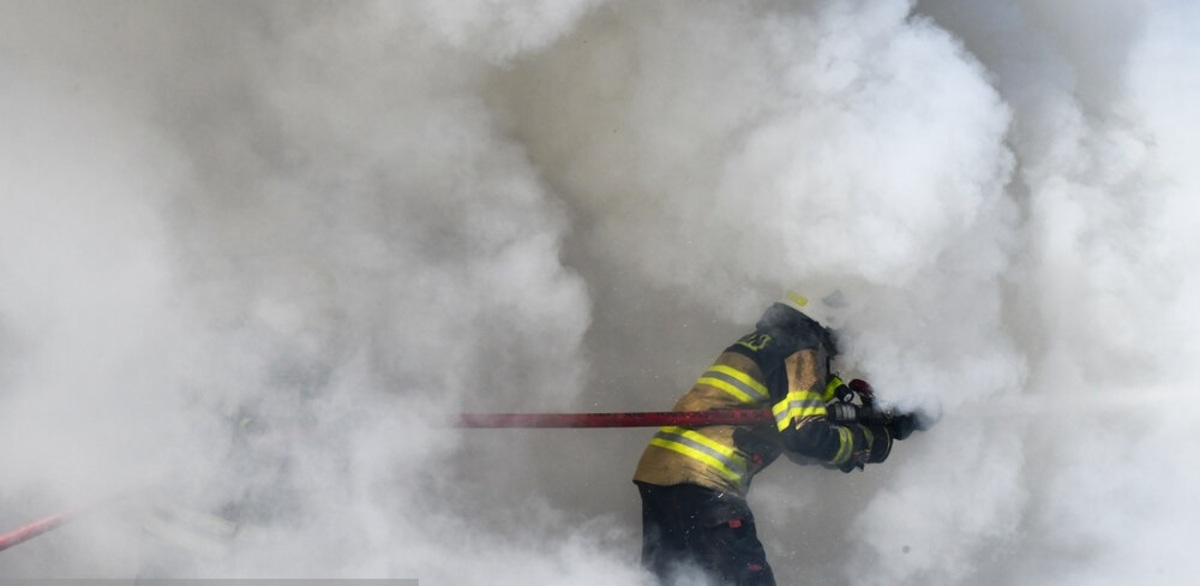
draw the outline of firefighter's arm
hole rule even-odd
[[[806,456],[817,459],[845,472],[849,472],[856,468],[862,468],[867,464],[883,462],[889,455],[893,438],[886,427],[879,425],[866,425],[858,423],[842,424],[832,424],[822,417],[810,417],[803,419],[784,432],[784,444],[787,449]]]
[[[829,377],[815,350],[806,348],[785,358],[789,390],[787,396],[772,407],[785,449],[815,459],[847,472],[865,465],[885,461],[890,451],[892,438],[888,429],[881,425],[856,423],[835,424],[827,418],[826,403],[832,399],[833,389],[823,386]]]

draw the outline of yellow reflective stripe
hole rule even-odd
[[[819,395],[810,391],[790,392],[785,399],[772,406],[772,411],[776,420],[778,431],[784,431],[792,420],[813,416],[825,416],[827,411],[824,402]]]
[[[773,405],[772,409],[777,425],[777,429],[781,432],[787,429],[791,420],[791,416],[788,412],[789,403],[789,399],[785,398],[784,400]]]
[[[664,432],[678,435],[698,443],[711,450],[713,450],[728,458],[738,458],[734,449],[718,442],[698,432],[680,427],[667,427],[662,429]]]
[[[757,395],[758,398],[764,399],[769,397],[769,391],[764,385],[745,372],[726,365],[713,365],[708,370],[726,375],[735,379],[753,391],[751,394]]]
[[[769,400],[769,392],[764,385],[754,379],[746,373],[726,365],[713,365],[698,379],[697,384],[705,384],[719,389],[732,395],[743,403],[750,404]]]
[[[709,377],[702,377],[696,382],[699,384],[705,384],[719,389],[736,397],[740,402],[748,404],[756,402],[753,398],[737,387],[723,380]]]
[[[831,461],[832,464],[839,465],[847,461],[852,453],[853,443],[853,433],[846,427],[838,425],[837,429],[839,436],[839,449]]]
[[[747,471],[745,462],[733,449],[717,442],[697,432],[678,427],[664,427],[651,439],[650,444],[667,449],[702,462],[715,469],[738,485],[744,484]]]
[[[825,402],[829,402],[835,398],[836,392],[839,387],[845,384],[838,376],[832,376],[825,389],[822,395],[822,397]]]
[[[657,446],[683,455],[700,461],[717,470],[723,475],[735,481],[739,481],[738,475],[727,467],[719,460],[703,452],[694,449],[687,445],[672,441],[655,437],[650,440],[650,445]]]

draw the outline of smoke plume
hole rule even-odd
[[[631,411],[667,409],[709,362],[785,290],[843,293],[841,373],[870,380],[890,405],[941,414],[937,426],[897,445],[888,462],[849,476],[779,463],[758,478],[749,498],[781,584],[1067,584],[1182,583],[1200,570],[1184,550],[1197,524],[1195,427],[1200,283],[1188,269],[1200,260],[1192,221],[1200,176],[1191,160],[1200,132],[1200,10],[1188,3],[883,0],[868,2],[546,0],[377,2],[124,2],[11,2],[0,20],[0,532],[60,511],[75,511],[71,524],[0,554],[0,577],[397,577],[433,584],[641,584],[639,506],[630,478],[647,430],[450,430],[439,423],[458,411]]]

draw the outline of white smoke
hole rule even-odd
[[[1197,569],[1182,550],[1200,515],[1191,498],[1194,412],[1196,299],[1194,208],[1200,11],[1185,2],[622,2],[546,1],[380,3],[31,3],[10,9],[0,31],[0,355],[0,530],[113,495],[133,495],[0,555],[0,577],[179,575],[418,577],[432,584],[637,583],[638,502],[628,478],[647,434],[636,431],[450,431],[435,424],[450,412],[665,409],[712,358],[786,288],[838,286],[849,300],[843,370],[870,379],[893,404],[942,410],[936,428],[897,445],[891,461],[850,477],[778,464],[757,481],[750,500],[780,583],[1181,583]],[[239,517],[230,552],[175,563],[141,533],[152,502]]]

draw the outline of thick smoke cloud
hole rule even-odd
[[[844,373],[870,379],[890,403],[942,413],[935,429],[899,444],[889,462],[849,477],[780,463],[759,478],[750,498],[781,583],[955,584],[1180,583],[1198,570],[1182,550],[1200,514],[1186,489],[1197,481],[1188,429],[1194,425],[1197,339],[1194,209],[1200,12],[1188,3],[543,1],[384,3],[30,3],[11,5],[0,25],[0,511],[5,529],[59,510],[88,510],[65,528],[0,554],[0,577],[289,576],[417,577],[429,584],[638,584],[638,504],[628,478],[647,434],[643,431],[449,431],[436,423],[454,411],[646,410],[667,408],[711,358],[785,289],[840,290],[852,304],[841,317]]]

